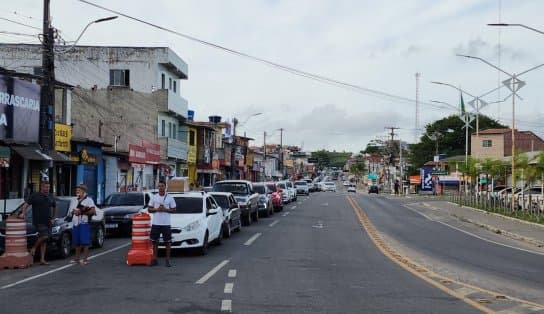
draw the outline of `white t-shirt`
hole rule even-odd
[[[166,193],[162,196],[157,193],[151,198],[148,207],[151,208],[157,208],[161,205],[168,209],[172,209],[176,208],[176,203],[173,197]],[[166,212],[154,212],[153,214],[152,225],[170,225],[171,223],[170,217],[170,213]]]
[[[88,215],[83,215],[75,216],[74,214],[72,221],[74,225],[84,224],[85,223],[89,223],[89,220]],[[85,207],[95,207],[95,204],[91,197],[86,196],[81,202],[81,205]]]

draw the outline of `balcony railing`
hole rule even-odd
[[[182,160],[187,160],[187,143],[175,139],[169,138],[159,138],[159,142],[161,146],[161,158],[164,159],[170,158]]]

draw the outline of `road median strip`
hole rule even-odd
[[[501,306],[508,305],[522,307],[528,310],[544,310],[544,305],[521,299],[505,295],[451,279],[433,272],[424,267],[401,255],[385,243],[372,223],[353,197],[347,197],[347,198],[364,230],[379,250],[387,257],[401,267],[421,279],[444,292],[463,301],[464,302],[485,313],[494,313],[495,311],[483,305],[489,302],[480,302],[479,299],[472,299],[468,296],[483,293],[489,296],[485,300],[495,300],[488,303],[492,306],[500,303]],[[456,289],[448,286],[455,285],[461,286]],[[504,302],[511,302],[507,304]]]

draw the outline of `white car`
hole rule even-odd
[[[352,192],[356,193],[356,185],[354,184],[350,184],[347,189],[347,192]]]
[[[324,187],[323,191],[329,191],[336,192],[336,184],[333,182],[332,182],[329,181],[324,183]]]
[[[301,180],[299,181],[295,181],[294,184],[297,194],[302,194],[309,195],[309,186],[307,181]]]
[[[206,254],[210,243],[214,242],[219,245],[223,239],[222,227],[224,219],[223,210],[218,205],[213,197],[205,192],[186,192],[172,195],[176,203],[176,212],[171,215],[171,220],[172,240],[171,249],[192,248],[198,248],[202,255]],[[159,242],[159,248],[165,248],[164,243]]]
[[[350,182],[348,181],[343,181],[343,185],[344,187],[348,187],[350,184]]]
[[[286,181],[286,184],[288,189],[291,196],[291,201],[296,201],[297,199],[297,192],[293,182],[289,181]]]

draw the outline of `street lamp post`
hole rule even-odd
[[[468,55],[462,55],[458,54],[457,56],[479,60],[484,63],[497,70],[507,75],[510,78],[502,82],[506,86],[511,90],[513,96],[512,99],[512,122],[511,143],[512,141],[511,150],[512,187],[512,193],[511,210],[514,211],[514,205],[513,194],[515,190],[515,124],[515,99],[517,96],[517,91],[523,87],[526,83],[518,78],[520,76],[534,70],[544,66],[544,63],[533,67],[518,74],[513,73],[511,74],[496,66],[482,58]]]
[[[77,38],[70,47],[67,48],[61,51],[60,52],[60,53],[64,53],[69,51],[73,49],[77,44],[83,35],[89,27],[93,24],[109,21],[113,20],[118,18],[118,16],[109,16],[111,17],[102,18],[89,22],[85,27]]]
[[[488,26],[493,26],[504,27],[515,26],[525,28],[544,35],[544,31],[539,30],[528,26],[523,24],[519,24],[503,23],[489,23]]]
[[[260,111],[259,113],[255,113],[247,117],[240,125],[237,118],[233,118],[233,129],[231,155],[231,179],[235,179],[235,161],[236,141],[236,127],[239,126],[241,127],[245,125],[249,120],[251,118],[262,114]]]

